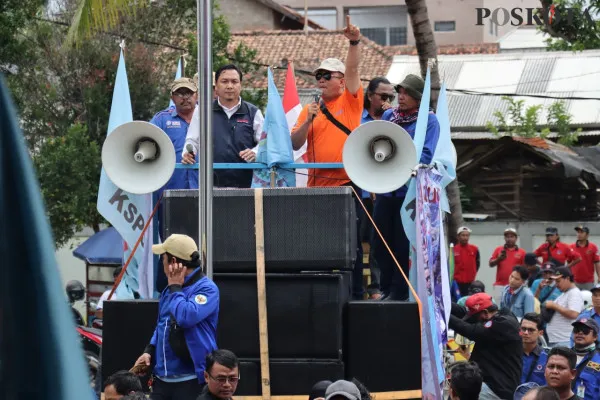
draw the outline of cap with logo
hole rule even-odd
[[[195,93],[198,89],[196,84],[195,83],[193,79],[187,78],[183,77],[185,78],[179,78],[174,81],[173,82],[171,86],[171,93],[175,93],[178,90],[184,88],[188,89]]]
[[[152,246],[152,252],[155,254],[161,254],[168,253],[182,260],[191,261],[193,253],[198,251],[198,248],[194,240],[190,236],[179,234],[171,234],[163,243]]]
[[[461,226],[463,227],[459,227],[457,231],[457,234],[459,234],[463,232],[466,232],[471,233],[472,231],[471,229],[465,226]]]
[[[581,231],[588,234],[590,233],[589,228],[585,226],[579,225],[574,228],[575,231]]]
[[[504,235],[508,234],[506,233],[511,233],[515,235],[516,236],[518,236],[517,230],[514,228],[506,228],[504,231]]]
[[[492,296],[486,293],[476,293],[476,294],[469,296],[465,303],[467,310],[467,314],[464,319],[469,319],[480,312],[484,311],[493,305]]]
[[[541,269],[542,272],[546,272],[555,273],[556,269],[556,264],[551,261],[547,261],[542,264]]]
[[[571,270],[567,267],[562,266],[556,268],[554,274],[551,278],[553,279],[564,278],[570,278],[573,276]]]
[[[319,70],[323,70],[333,72],[339,72],[343,74],[345,74],[345,70],[346,68],[344,64],[341,60],[334,58],[328,58],[324,60],[323,60],[319,66],[312,72],[316,74]]]
[[[547,227],[545,231],[545,235],[554,235],[558,234],[558,229],[554,227]]]
[[[583,325],[593,330],[596,335],[598,334],[600,330],[600,326],[598,324],[593,318],[584,316],[580,316],[576,321],[571,324],[574,327],[578,325]]]
[[[421,100],[424,89],[425,83],[422,77],[412,74],[408,74],[401,83],[395,86],[396,92],[399,92],[400,88],[404,88],[408,95],[417,100]]]
[[[361,400],[361,395],[359,390],[357,386],[352,382],[344,380],[338,380],[327,387],[325,394],[325,400],[329,400],[335,396],[339,396],[349,400]]]

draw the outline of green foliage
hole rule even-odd
[[[487,121],[486,128],[497,136],[515,136],[527,138],[532,138],[536,137],[547,138],[550,133],[555,132],[558,137],[558,142],[562,144],[569,145],[575,144],[581,129],[574,130],[571,128],[572,122],[572,116],[568,113],[564,102],[555,102],[547,108],[547,118],[548,126],[541,129],[539,121],[540,114],[544,109],[542,105],[533,105],[525,108],[525,100],[516,100],[512,97],[504,96],[501,98],[508,103],[508,111],[504,113],[498,110],[493,113],[497,120],[497,124]]]
[[[43,0],[0,0],[0,72],[10,67],[27,58],[21,43],[23,38],[21,28],[29,25],[34,18],[38,15],[41,8],[45,1]]]
[[[79,230],[85,226],[97,226],[100,222],[100,217],[96,211],[96,200],[101,167],[100,158],[100,149],[96,141],[90,138],[84,125],[76,124],[69,128],[64,136],[44,139],[33,159],[37,172],[46,206],[56,245],[59,247],[63,245]]]
[[[546,40],[549,51],[562,51],[566,50],[579,51],[587,49],[596,49],[600,48],[600,19],[597,18],[600,11],[600,0],[541,0],[544,15],[548,15],[548,10],[551,5],[554,5],[557,15],[559,12],[562,18],[556,18],[551,24],[548,19],[544,20],[545,24],[539,28],[551,36]]]

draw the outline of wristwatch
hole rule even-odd
[[[360,43],[360,39],[356,40],[351,40],[349,41],[350,45],[355,46],[359,44]]]

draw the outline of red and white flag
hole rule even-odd
[[[282,102],[288,126],[291,132],[297,121],[302,109],[296,85],[293,63],[291,61],[288,66],[284,90]],[[306,187],[308,179],[308,169],[296,169],[296,187]],[[296,163],[303,163],[308,161],[306,152],[307,148],[307,142],[298,150],[294,151],[294,159]]]

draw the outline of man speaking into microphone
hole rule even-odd
[[[359,74],[359,66],[361,50],[360,45],[360,29],[350,23],[350,15],[346,19],[347,25],[344,30],[344,35],[349,41],[349,47],[346,59],[346,64],[336,58],[330,58],[323,60],[314,73],[318,88],[321,92],[320,101],[316,101],[304,107],[291,134],[292,143],[294,150],[298,150],[307,142],[307,155],[309,162],[326,163],[341,163],[344,144],[350,133],[360,125],[363,108],[364,93]],[[344,169],[311,169],[309,172],[308,187],[322,186],[340,186],[352,184]],[[361,300],[363,296],[362,279],[362,251],[360,240],[357,240],[357,255],[353,276],[353,297]]]

